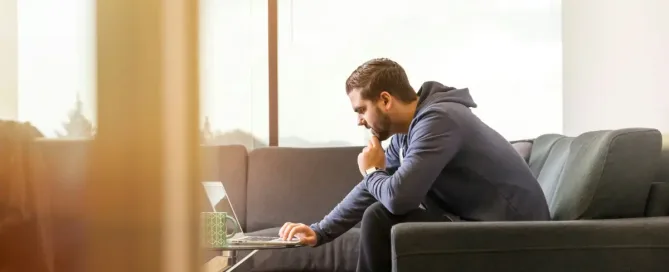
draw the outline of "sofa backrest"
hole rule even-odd
[[[226,145],[222,146],[203,146],[201,150],[201,161],[200,159],[202,181],[221,181],[225,187],[226,193],[228,195],[240,225],[245,229],[246,215],[247,196],[248,154],[247,149],[242,145]],[[212,211],[211,206],[204,193],[204,188],[198,186],[201,190],[201,206],[202,211]]]
[[[569,137],[553,134],[540,136],[534,141],[529,163],[530,167],[537,178],[546,196],[552,218],[557,220],[636,217],[643,216],[650,187],[657,169],[661,145],[661,134],[655,129],[623,129],[619,130],[587,132],[577,137]]]
[[[650,191],[646,208],[646,216],[669,216],[669,133],[666,133],[663,137],[663,142],[660,161],[658,166],[658,170]]]
[[[90,161],[91,140],[76,140],[42,139],[34,142],[35,150],[42,154],[33,159],[42,159],[44,168],[40,169],[33,169],[33,171],[44,171],[44,173],[33,172],[32,176],[49,179],[40,184],[47,184],[50,193],[47,200],[51,209],[49,227],[51,234],[54,253],[54,263],[55,271],[83,271],[82,257],[85,253],[84,200],[84,190],[86,183],[86,162]]]
[[[669,183],[669,133],[664,133],[662,139],[662,148],[661,153],[660,166],[657,173],[655,181],[658,182],[665,182]]]
[[[253,150],[249,153],[247,220],[246,231],[254,231],[274,227],[281,227],[286,220],[308,224],[319,220],[337,205],[355,185],[361,181],[362,177],[358,170],[356,158],[363,147],[311,148],[267,147]]]
[[[608,218],[644,216],[663,216],[669,216],[669,135],[664,136],[664,145],[658,131],[650,129],[628,129],[624,130],[590,132],[577,137],[568,137],[561,135],[545,135],[533,140],[529,166],[537,176],[548,199],[552,216],[556,219]],[[240,145],[227,146],[205,146],[202,150],[202,180],[223,181],[243,227],[248,231],[280,226],[286,220],[306,223],[317,222],[334,207],[362,179],[357,168],[356,158],[362,147],[312,148],[280,148],[272,147],[256,149],[249,153]],[[67,271],[76,271],[83,253],[83,189],[85,185],[85,163],[89,157],[91,140],[41,140],[35,142],[35,148],[41,150],[49,178],[49,185],[56,266]],[[662,161],[656,164],[662,147]],[[209,209],[205,200],[203,209]]]

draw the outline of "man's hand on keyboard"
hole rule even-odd
[[[301,243],[305,245],[311,246],[315,246],[317,242],[317,237],[315,232],[308,226],[304,224],[287,222],[282,227],[279,232],[279,236],[280,236],[282,240],[289,240],[295,237],[299,238]]]

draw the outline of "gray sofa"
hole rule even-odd
[[[409,223],[396,226],[392,231],[394,271],[669,271],[669,143],[665,143],[660,155],[661,137],[657,131],[650,130],[628,129],[615,131],[593,132],[572,138],[556,135],[545,135],[533,140],[529,163],[546,194],[553,221],[547,222],[487,222],[483,223],[425,224]]]
[[[394,267],[396,271],[614,271],[667,271],[669,267],[669,216],[669,200],[669,148],[665,144],[664,159],[661,163],[662,136],[656,129],[625,129],[621,130],[589,132],[579,136],[544,135],[532,140],[513,142],[519,152],[524,155],[546,194],[554,222],[472,222],[450,223],[407,223],[394,226],[392,234]],[[285,221],[311,223],[321,219],[361,180],[355,161],[361,147],[321,148],[260,148],[247,153],[243,146],[205,147],[204,179],[222,181],[231,192],[231,198],[246,232],[252,234],[275,234]],[[265,251],[258,253],[247,266],[254,271],[355,271],[358,250],[359,230],[354,228],[335,241],[320,247]]]
[[[545,135],[530,140],[513,142],[538,177],[547,196],[554,222],[534,222],[406,223],[395,226],[392,233],[394,269],[400,271],[669,271],[669,139],[665,138],[664,148],[659,131],[649,129],[626,129],[622,130],[592,132],[576,137]],[[273,147],[256,149],[248,153],[243,146],[204,146],[202,152],[202,175],[204,180],[220,180],[225,184],[241,223],[248,234],[275,234],[285,220],[308,223],[319,220],[335,206],[361,179],[355,160],[362,147],[316,148],[293,148]],[[85,183],[82,163],[88,155],[90,141],[38,141],[37,148],[43,152],[50,175],[53,209],[59,212],[53,217],[56,271],[82,271],[83,231],[80,220],[83,210],[82,189]],[[265,251],[255,255],[245,268],[254,271],[355,271],[358,250],[359,230],[355,228],[333,242],[320,247]]]

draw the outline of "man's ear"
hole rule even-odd
[[[383,104],[384,108],[388,109],[388,108],[392,102],[392,98],[388,92],[382,92],[380,97],[381,101]]]

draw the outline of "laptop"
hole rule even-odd
[[[232,238],[228,239],[228,244],[236,246],[247,246],[260,247],[264,246],[271,247],[283,246],[286,247],[299,246],[300,244],[298,238],[293,238],[292,240],[284,241],[278,236],[248,236],[244,234],[236,214],[222,182],[216,181],[206,181],[201,182],[208,200],[213,212],[225,212],[237,221],[237,233]]]

